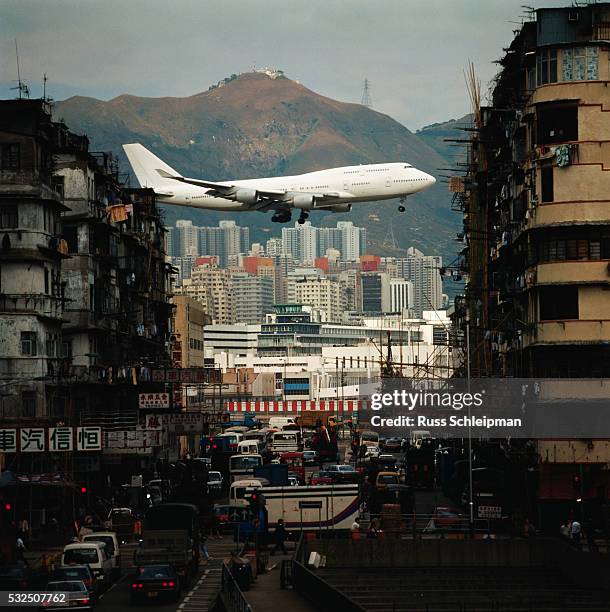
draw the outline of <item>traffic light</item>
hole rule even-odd
[[[80,493],[84,495],[85,494],[87,493],[87,487],[85,486],[81,486],[80,489]]]
[[[581,489],[581,479],[580,475],[576,474],[575,476],[574,474],[572,481],[574,491],[575,490],[580,491]]]
[[[5,504],[4,502],[4,509],[6,512],[10,512],[12,508],[12,506],[10,502],[6,502]]]
[[[253,513],[257,513],[259,508],[259,504],[258,493],[254,492],[250,494],[249,503],[250,509]]]

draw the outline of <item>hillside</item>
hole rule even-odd
[[[123,169],[129,170],[120,145],[127,142],[140,142],[183,174],[216,180],[297,173],[334,166],[404,160],[434,175],[448,163],[430,144],[388,116],[359,105],[339,102],[320,95],[285,77],[271,78],[263,74],[247,73],[231,79],[221,86],[186,98],[145,98],[124,94],[107,102],[85,97],[73,97],[56,104],[55,117],[64,119],[72,130],[85,133],[90,137],[92,150],[110,150],[119,155]],[[450,212],[450,198],[445,184],[439,180],[434,187],[409,199],[406,213],[397,213],[396,202],[357,204],[349,215],[317,213],[311,216],[313,224],[328,225],[345,218],[368,228],[372,251],[399,254],[396,250],[381,247],[391,225],[398,247],[415,246],[427,253],[453,257],[455,250],[454,234],[459,223],[459,216]],[[166,220],[170,225],[178,218],[189,218],[199,225],[216,224],[220,218],[235,218],[237,222],[251,227],[254,240],[262,240],[279,233],[281,226],[270,222],[269,215],[249,213],[224,213],[166,206]]]

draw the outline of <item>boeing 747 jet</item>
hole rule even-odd
[[[399,210],[404,213],[406,197],[430,187],[437,181],[434,177],[404,162],[398,162],[341,167],[316,171],[298,175],[215,182],[185,177],[168,165],[139,143],[122,145],[141,186],[152,188],[161,203],[222,211],[274,211],[271,221],[283,223],[290,221],[292,209],[300,210],[299,223],[304,223],[311,211],[350,212],[353,203],[400,198]]]

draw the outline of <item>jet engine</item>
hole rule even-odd
[[[299,209],[306,210],[312,210],[315,206],[315,197],[312,195],[298,194],[293,197],[292,203],[294,207]]]
[[[352,204],[350,203],[341,203],[328,208],[328,210],[329,210],[335,213],[345,213],[350,212],[352,208]]]
[[[247,188],[239,188],[235,193],[234,197],[236,201],[249,205],[256,204],[258,201],[258,193],[256,190]]]

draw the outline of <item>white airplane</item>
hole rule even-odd
[[[152,188],[161,203],[214,210],[233,211],[275,211],[271,221],[278,222],[289,222],[292,208],[300,210],[299,223],[304,223],[310,211],[350,212],[353,203],[400,198],[399,211],[404,212],[406,197],[430,187],[437,181],[434,177],[404,162],[351,166],[321,170],[299,175],[216,182],[184,177],[139,143],[122,145],[141,186]]]

